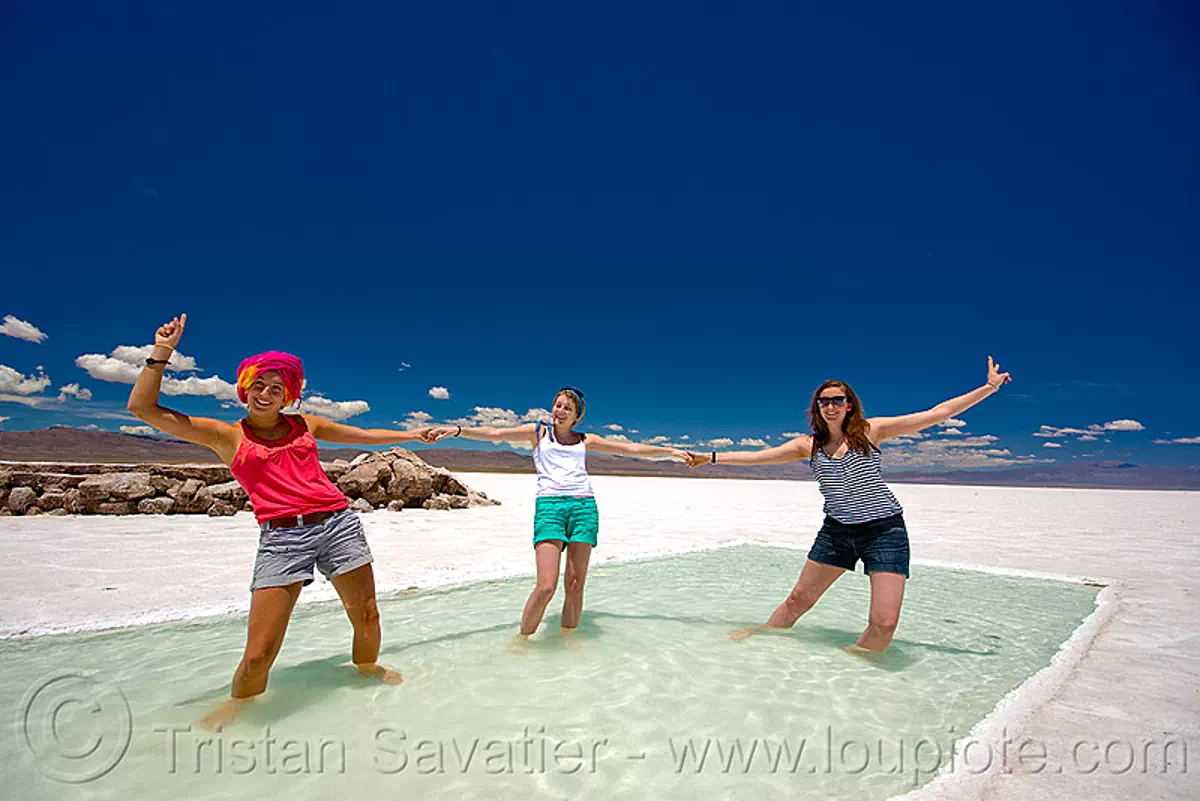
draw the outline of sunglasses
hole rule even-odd
[[[846,405],[847,401],[847,397],[843,395],[839,396],[821,397],[816,398],[819,406],[824,407],[831,406],[840,407]]]

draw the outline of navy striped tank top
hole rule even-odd
[[[829,457],[819,448],[814,447],[810,463],[824,499],[823,513],[842,523],[853,524],[869,522],[902,513],[902,508],[882,478],[881,452],[873,447],[869,456],[850,448],[842,457],[835,459]]]

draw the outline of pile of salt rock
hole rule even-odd
[[[241,510],[253,511],[246,494],[225,466],[146,464],[124,465],[59,463],[0,463],[0,515],[137,514],[206,514],[212,516],[230,516]],[[364,513],[384,508],[394,511],[410,508],[445,510],[500,504],[483,493],[471,490],[445,469],[432,467],[411,451],[394,447],[388,451],[364,453],[349,462],[341,460],[322,464],[328,476],[350,500],[351,508]]]

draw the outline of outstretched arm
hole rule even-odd
[[[531,423],[513,427],[479,427],[467,428],[456,425],[439,426],[429,430],[433,441],[458,436],[474,440],[494,442],[519,441],[527,441],[536,448],[536,425]]]
[[[1002,384],[1012,381],[1008,372],[1001,373],[998,366],[989,355],[987,381],[983,386],[962,395],[943,402],[928,410],[911,414],[893,417],[877,417],[869,419],[870,429],[870,437],[876,444],[888,438],[915,433],[960,414],[996,392]]]
[[[681,461],[686,461],[686,454],[679,450],[659,446],[608,439],[594,434],[587,434],[586,441],[588,450],[603,453],[642,458],[671,458]]]
[[[738,465],[767,465],[782,464],[811,457],[812,437],[808,435],[803,435],[778,446],[757,451],[696,453],[688,451],[686,455],[689,466],[696,467],[714,463],[713,454],[717,457],[715,463]]]
[[[381,445],[417,441],[431,443],[437,441],[432,436],[432,429],[428,428],[412,430],[366,429],[334,422],[320,416],[309,414],[301,414],[314,438],[328,442],[342,444]]]
[[[181,337],[186,321],[186,313],[159,327],[155,336],[155,344],[150,358],[160,363],[144,366],[131,391],[127,404],[127,410],[152,427],[183,440],[208,447],[216,452],[227,463],[232,460],[236,446],[236,426],[212,418],[193,417],[162,406],[158,402],[166,361],[170,358]]]

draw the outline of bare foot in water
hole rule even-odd
[[[578,650],[582,647],[581,643],[574,636],[577,629],[564,627],[560,629],[560,634],[563,643],[566,648],[573,651]]]
[[[510,646],[510,651],[515,654],[520,655],[525,655],[528,650],[528,642],[531,635],[519,634],[513,637]]]
[[[393,685],[398,685],[402,683],[403,679],[400,672],[391,670],[383,667],[375,663],[369,664],[361,664],[356,666],[361,674],[367,676],[373,676],[378,678],[386,684]]]
[[[199,721],[198,726],[203,730],[218,732],[227,724],[235,718],[243,706],[250,702],[253,698],[241,698],[231,697],[222,702],[219,706]]]
[[[732,631],[727,634],[732,641],[739,642],[744,640],[756,632],[768,628],[760,624],[737,629]]]
[[[857,644],[853,644],[845,646],[844,650],[847,652],[865,660],[872,661],[882,655],[882,652],[870,650]]]

